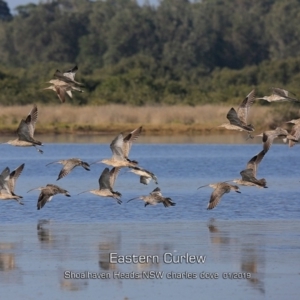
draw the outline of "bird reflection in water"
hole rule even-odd
[[[211,219],[207,225],[210,235],[210,239],[213,246],[213,250],[216,250],[223,257],[230,254],[230,258],[226,257],[227,260],[232,259],[236,265],[236,260],[239,258],[240,269],[233,272],[251,273],[251,278],[247,277],[247,281],[253,289],[260,291],[260,292],[265,294],[264,283],[262,279],[263,274],[262,270],[264,267],[264,256],[262,250],[264,248],[260,239],[261,237],[251,233],[252,229],[248,225],[240,224],[235,225],[235,230],[233,231],[220,230],[217,225],[215,220]],[[220,226],[220,228],[224,228],[224,226]]]
[[[0,253],[0,271],[10,271],[15,269],[16,268],[15,261],[15,255],[11,253]]]
[[[11,252],[15,248],[15,244],[11,243],[0,243],[0,271],[10,271],[15,269],[16,268],[15,261],[15,254],[13,253],[7,253],[7,251]]]
[[[117,269],[117,264],[113,263],[110,262],[110,253],[118,253],[121,248],[121,237],[120,233],[115,234],[117,233],[114,232],[115,238],[110,238],[108,237],[109,233],[107,233],[107,237],[103,237],[105,238],[103,240],[99,242],[99,247],[98,245],[99,251],[99,265],[100,269],[107,271],[116,271]]]
[[[139,262],[131,264],[126,264],[110,263],[110,253],[118,253],[118,255],[135,255],[140,257],[143,256],[147,256],[151,257],[155,256],[162,257],[164,252],[172,248],[169,245],[156,243],[152,244],[140,243],[135,251],[133,248],[130,253],[121,253],[121,237],[120,233],[111,234],[107,231],[107,237],[104,237],[99,243],[99,266],[101,270],[110,271],[116,271],[120,267],[124,268],[130,265],[132,267],[138,271],[143,271],[159,267],[159,263],[154,262],[150,259],[144,263]],[[115,236],[115,238],[111,238],[111,236]]]
[[[64,290],[73,291],[80,291],[86,289],[88,286],[88,282],[86,281],[74,279],[62,279],[60,282],[60,288]]]
[[[220,231],[215,223],[215,219],[211,219],[208,224],[207,226],[209,230],[210,234],[210,239],[212,244],[218,244],[222,245],[229,244],[232,242],[232,238],[229,237],[229,233],[224,231]]]
[[[103,270],[109,271],[113,271],[117,269],[117,264],[111,263],[110,262],[110,253],[115,251],[109,249],[115,248],[113,247],[113,243],[107,242],[100,242],[99,245],[99,267]]]
[[[170,247],[157,243],[155,244],[150,244],[142,243],[139,245],[139,249],[137,254],[139,257],[144,256],[154,257],[155,256],[162,257],[164,252],[170,248]],[[159,266],[159,261],[154,260],[150,259],[149,260],[143,263],[139,263],[135,264],[137,271],[144,271],[149,270],[155,268],[156,270]]]
[[[45,226],[50,224],[50,220],[41,219],[40,221],[39,219],[37,226],[37,230],[38,238],[40,242],[46,244],[50,244],[54,242],[54,237],[53,237],[50,229],[49,228],[45,228]]]
[[[249,247],[242,249],[241,266],[241,272],[251,273],[251,278],[247,278],[247,282],[249,282],[250,286],[264,294],[265,292],[264,283],[262,279],[263,273],[264,272],[260,272],[260,270],[264,265],[263,255],[258,256],[257,249],[253,248],[253,247],[252,243]]]
[[[20,284],[22,281],[21,273],[16,264],[16,258],[15,253],[13,253],[16,249],[16,244],[14,243],[0,243],[0,282],[2,283],[6,282],[7,283],[13,283]]]

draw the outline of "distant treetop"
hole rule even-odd
[[[9,8],[6,2],[2,0],[0,0],[0,19],[3,20],[11,20],[12,16],[10,12]]]

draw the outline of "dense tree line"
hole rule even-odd
[[[0,104],[27,103],[34,101],[53,102],[58,101],[51,92],[42,90],[57,68],[63,70],[78,63],[79,69],[77,79],[85,83],[85,93],[75,95],[72,101],[79,104],[124,103],[139,105],[147,103],[184,103],[192,105],[203,103],[216,103],[222,101],[233,101],[242,97],[255,86],[260,94],[267,93],[270,86],[278,86],[297,92],[300,73],[300,26],[298,21],[300,14],[300,0],[206,0],[189,2],[188,0],[161,0],[156,7],[149,4],[139,5],[135,0],[108,0],[104,1],[74,0],[49,1],[39,4],[31,4],[17,7],[15,16],[10,14],[5,1],[0,0]]]

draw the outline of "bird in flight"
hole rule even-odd
[[[98,181],[99,183],[99,189],[91,190],[82,192],[77,195],[84,193],[89,192],[96,195],[104,197],[110,197],[115,198],[119,205],[123,202],[119,199],[122,195],[118,192],[113,190],[113,189],[115,182],[120,170],[120,167],[113,167],[110,171],[109,168],[105,168],[101,174]]]
[[[208,203],[207,208],[209,210],[210,210],[216,207],[219,203],[222,197],[225,193],[229,193],[230,191],[234,191],[238,193],[241,193],[238,186],[229,184],[226,182],[217,182],[219,183],[206,184],[208,185],[200,186],[198,189],[208,186],[213,188],[214,190],[211,195],[210,200]]]
[[[138,199],[143,200],[145,203],[145,207],[148,205],[155,205],[159,203],[162,203],[164,206],[165,207],[175,206],[177,204],[173,202],[171,198],[162,196],[162,195],[161,191],[159,187],[157,187],[147,196],[139,196],[131,199],[126,202],[129,202],[136,199]]]
[[[68,175],[74,168],[78,166],[82,166],[85,170],[90,171],[90,165],[86,162],[85,162],[78,158],[70,158],[72,159],[68,159],[56,161],[49,163],[45,166],[47,166],[54,163],[58,163],[63,165],[63,167],[60,172],[58,176],[57,180],[59,180],[64,177]]]
[[[34,146],[38,152],[43,153],[43,151],[36,146],[43,146],[43,144],[39,141],[34,138],[34,134],[36,122],[37,122],[38,114],[38,110],[36,105],[34,103],[34,105],[30,112],[26,118],[26,120],[22,119],[17,130],[17,132],[18,138],[14,140],[10,140],[4,144],[8,144],[19,147],[27,147]]]
[[[250,133],[254,131],[254,127],[250,124],[247,123],[247,120],[249,112],[250,107],[251,107],[255,100],[255,90],[252,90],[246,97],[242,102],[238,108],[237,111],[233,108],[230,109],[226,116],[229,121],[229,123],[225,123],[219,126],[230,130],[244,131],[248,132],[248,138],[253,138]]]
[[[68,197],[70,197],[70,195],[68,191],[56,185],[52,184],[48,184],[44,187],[40,187],[32,189],[27,192],[29,192],[33,190],[39,190],[41,191],[38,199],[37,205],[37,209],[39,210],[43,208],[46,203],[52,200],[53,196],[59,194],[63,194]]]

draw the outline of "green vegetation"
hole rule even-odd
[[[85,84],[85,92],[81,94],[74,92],[74,98],[66,100],[73,104],[86,105],[100,105],[109,103],[138,105],[177,104],[195,105],[224,103],[229,104],[238,104],[252,88],[256,88],[258,97],[269,94],[269,88],[273,86],[284,88],[300,95],[300,55],[300,28],[298,24],[300,13],[300,0],[234,0],[230,1],[216,0],[204,0],[191,3],[186,0],[162,0],[157,7],[146,4],[141,6],[132,0],[109,0],[105,1],[69,0],[50,1],[36,5],[30,4],[18,7],[16,15],[11,16],[4,1],[0,0],[0,104],[5,105],[27,104],[35,102],[48,103],[58,103],[58,99],[52,91],[43,91],[56,69],[65,70],[77,64],[80,68],[75,78]]]

